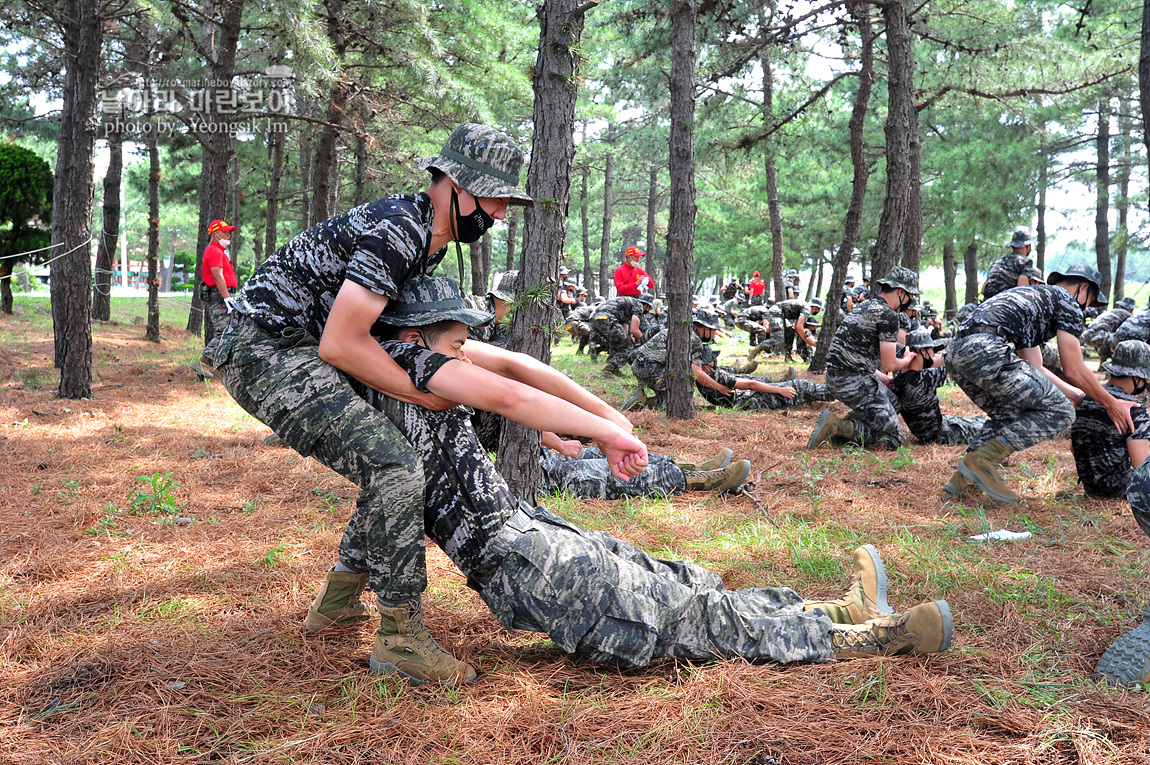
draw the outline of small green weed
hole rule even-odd
[[[142,515],[170,515],[177,514],[180,509],[178,504],[172,496],[171,492],[179,487],[179,483],[171,479],[171,473],[162,473],[157,472],[151,475],[139,476],[136,480],[147,485],[143,488],[137,488],[129,496],[129,505],[131,512]]]
[[[273,570],[278,564],[279,557],[287,547],[286,543],[281,543],[268,551],[263,558],[257,560],[257,564]]]

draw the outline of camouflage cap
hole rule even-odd
[[[817,327],[821,325],[821,321],[820,317],[816,315],[813,315],[804,321],[804,326],[809,327]]]
[[[494,280],[494,284],[487,294],[509,303],[515,301],[515,296],[518,274],[518,270],[510,270],[497,275]]]
[[[1092,284],[1097,291],[1096,303],[1106,304],[1108,300],[1106,295],[1102,288],[1102,277],[1100,271],[1095,267],[1088,264],[1072,264],[1069,268],[1049,272],[1049,283],[1055,284],[1067,277],[1078,277]]]
[[[458,321],[470,327],[486,324],[494,318],[491,313],[468,308],[458,285],[451,278],[420,275],[411,278],[401,286],[399,297],[389,302],[379,321],[392,326],[405,327],[418,327],[449,320]]]
[[[905,340],[905,345],[912,350],[916,350],[935,347],[935,341],[931,335],[930,331],[924,328],[920,328],[907,334]]]
[[[707,310],[698,310],[694,312],[692,319],[693,323],[711,329],[721,329],[721,318],[716,314]]]
[[[1136,306],[1134,299],[1131,297],[1127,296],[1116,302],[1115,307],[1118,308],[1122,308],[1131,312],[1135,310]]]
[[[909,268],[901,266],[895,266],[882,278],[877,280],[878,284],[886,286],[892,289],[901,288],[913,295],[919,294],[918,279],[918,275]]]
[[[1033,244],[1029,234],[1024,230],[1020,229],[1015,231],[1011,238],[1005,245],[1012,248],[1019,248]]]
[[[815,309],[822,310],[825,304],[821,297],[813,297],[810,303],[813,314]]]
[[[518,187],[520,173],[524,160],[523,153],[511,137],[498,129],[474,123],[465,123],[455,129],[437,156],[419,159],[415,162],[420,169],[436,168],[448,175],[466,191],[476,197],[508,198],[510,204],[531,207],[535,202]]]
[[[653,295],[649,292],[641,292],[637,297],[640,302],[649,307],[654,305],[654,299]]]
[[[1140,340],[1128,340],[1117,343],[1110,360],[1100,365],[1100,368],[1114,376],[1123,377],[1129,376],[1145,379],[1150,379],[1150,345]]]
[[[918,311],[921,307],[917,297],[912,297],[910,304],[907,306],[906,311]]]

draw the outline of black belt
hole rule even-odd
[[[957,337],[962,338],[977,334],[990,334],[1009,341],[1013,339],[1011,334],[1006,328],[994,325],[976,324],[969,327],[960,329],[957,334]]]

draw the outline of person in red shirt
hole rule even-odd
[[[222,220],[215,220],[208,225],[210,241],[205,250],[202,260],[201,280],[199,285],[201,301],[204,307],[205,315],[215,327],[223,328],[227,323],[226,317],[229,311],[226,302],[230,297],[230,290],[236,289],[238,284],[233,266],[227,254],[231,233],[237,229]],[[211,360],[202,355],[200,360],[189,366],[201,378],[208,379],[212,378]]]
[[[636,296],[653,288],[653,283],[650,277],[639,265],[640,259],[645,257],[645,253],[636,246],[631,246],[626,249],[624,256],[624,263],[614,270],[614,281],[618,296]]]
[[[750,305],[761,305],[763,301],[763,296],[766,285],[764,281],[760,278],[760,271],[754,271],[752,280],[748,283],[748,289],[750,300]]]

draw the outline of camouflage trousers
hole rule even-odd
[[[684,492],[687,488],[684,473],[669,456],[661,455],[648,455],[649,466],[639,475],[623,481],[613,475],[603,454],[597,447],[585,448],[578,459],[547,450],[541,458],[542,474],[540,490],[547,494],[566,492],[577,498],[614,500],[626,497],[664,497]]]
[[[1075,414],[1069,400],[1047,378],[1016,355],[1013,345],[994,335],[978,333],[953,340],[948,347],[947,364],[949,377],[989,416],[987,423],[970,443],[968,451],[976,450],[994,438],[1002,438],[1013,449],[1019,451],[1053,438],[1072,424]]]
[[[971,417],[943,414],[943,426],[936,438],[936,443],[944,445],[952,445],[969,444],[987,423],[987,418],[979,416]]]
[[[711,404],[749,411],[769,410],[802,405],[816,401],[826,401],[833,400],[826,385],[805,379],[774,383],[769,377],[755,377],[735,374],[721,367],[713,372],[712,378],[721,384],[732,387],[738,379],[755,379],[782,387],[793,388],[797,395],[792,399],[788,399],[778,394],[747,390],[738,390],[727,396],[716,390],[699,385],[696,386],[700,394]]]
[[[828,368],[826,375],[827,387],[830,394],[851,409],[850,418],[854,425],[854,436],[850,442],[866,447],[881,446],[894,450],[902,444],[903,436],[897,413],[898,402],[895,396],[873,373],[861,374],[843,372]]]
[[[1148,537],[1150,537],[1150,459],[1146,459],[1134,472],[1127,489],[1127,497],[1134,517],[1139,526]]]
[[[752,347],[760,345],[768,339],[769,335],[767,329],[759,322],[741,318],[737,318],[735,322],[737,327],[749,333],[749,342]]]
[[[602,532],[584,530],[543,509],[521,506],[505,525],[494,545],[502,555],[500,566],[480,594],[503,627],[545,633],[566,652],[580,654],[596,662],[626,667],[642,667],[656,658],[669,656],[697,660],[740,657],[750,661],[817,662],[833,659],[829,618],[817,609],[803,611],[803,598],[788,588],[725,590],[720,576],[693,564],[657,560],[633,545]]]
[[[605,319],[594,318],[591,322],[591,329],[590,338],[593,343],[607,350],[608,356],[606,363],[622,371],[630,362],[634,348],[629,331],[624,326],[609,318]]]
[[[230,319],[223,297],[215,286],[209,287],[205,284],[200,283],[203,309],[217,335],[221,333],[228,326]]]
[[[290,331],[278,336],[267,332],[246,316],[237,313],[211,348],[219,378],[239,405],[270,428],[301,455],[312,456],[359,487],[356,505],[340,545],[340,561],[353,570],[368,573],[370,586],[380,597],[396,602],[417,599],[426,587],[423,500],[424,472],[417,454],[390,421],[366,402],[363,389],[318,356],[318,342],[303,330]]]

